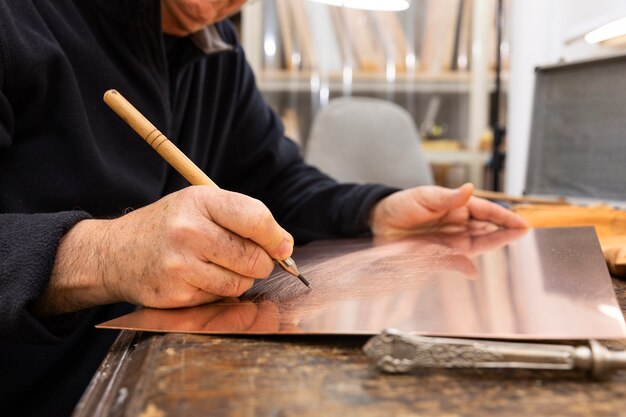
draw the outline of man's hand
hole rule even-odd
[[[448,189],[436,186],[427,186],[417,187],[397,192],[381,200],[372,210],[370,214],[370,226],[374,235],[387,235],[437,231],[446,232],[458,232],[462,231],[481,232],[492,232],[500,227],[515,228],[526,228],[527,224],[522,218],[507,209],[483,199],[472,197],[473,188],[472,184],[466,184],[455,190]]]
[[[96,305],[125,301],[138,305],[161,308],[186,307],[213,301],[219,298],[239,296],[253,285],[254,279],[266,278],[274,268],[274,259],[287,259],[293,250],[293,238],[276,223],[269,210],[259,201],[243,195],[205,186],[190,187],[167,196],[157,202],[114,220],[84,220],[71,229],[61,242],[48,289],[36,307],[39,314],[56,314],[74,311]]]

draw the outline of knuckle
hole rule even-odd
[[[247,264],[244,270],[244,275],[251,277],[258,278],[262,278],[266,277],[270,274],[273,269],[273,262],[269,256],[265,252],[261,247],[254,245],[251,252],[247,257]]]
[[[179,257],[175,256],[167,256],[162,259],[161,264],[161,270],[165,278],[175,278],[183,276],[187,270],[187,266],[183,259]]]
[[[190,197],[197,195],[198,190],[197,187],[190,186],[192,187],[186,187],[181,189],[176,193],[182,200],[186,200]]]
[[[196,292],[187,290],[182,290],[177,292],[174,298],[176,305],[181,306],[191,306],[197,304],[197,297]]]
[[[254,236],[264,236],[270,232],[274,224],[274,219],[271,213],[262,203],[255,199],[257,202],[251,211],[249,216],[249,220],[250,228]]]
[[[194,234],[197,228],[191,219],[186,216],[182,215],[172,215],[167,221],[165,227],[166,235],[169,240],[178,241],[187,239]]]
[[[190,186],[182,189],[168,196],[172,199],[169,207],[171,212],[176,213],[180,211],[183,207],[188,205],[192,202],[201,199],[202,192],[201,187]]]
[[[218,193],[216,197],[215,193],[221,190],[216,190],[209,186],[190,186],[178,191],[180,199],[179,204],[180,206],[179,211],[191,209],[192,210],[205,213],[207,207],[211,206],[216,201],[219,199],[220,193]]]
[[[211,190],[215,193],[206,202],[209,209],[209,216],[214,210],[215,217],[230,218],[234,218],[238,219],[245,215],[248,208],[245,200],[247,197],[238,193],[221,190]],[[218,217],[218,212],[221,214]]]
[[[227,274],[215,274],[209,278],[210,280],[207,286],[215,295],[222,296],[228,296],[234,291],[232,290],[233,282]]]
[[[217,288],[218,293],[217,295],[228,297],[237,297],[244,293],[248,289],[250,288],[252,283],[250,279],[246,279],[229,274],[224,274],[221,281],[221,285]]]
[[[238,297],[239,296],[246,292],[246,291],[252,287],[254,280],[250,279],[238,279],[237,282],[236,295],[233,295]]]
[[[256,199],[251,198],[247,205],[250,211],[250,219],[256,222],[260,223],[267,222],[271,216],[266,206],[260,201]]]

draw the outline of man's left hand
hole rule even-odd
[[[421,186],[397,192],[388,196],[375,205],[370,214],[370,226],[374,235],[383,235],[404,234],[420,232],[450,232],[469,231],[475,233],[488,233],[502,227],[507,228],[527,228],[528,226],[524,219],[507,209],[489,201],[472,196],[474,188],[472,184],[466,184],[456,189],[449,189],[437,186]]]

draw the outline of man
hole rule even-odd
[[[396,192],[384,186],[339,184],[303,163],[294,144],[284,138],[281,125],[261,97],[230,24],[219,21],[240,7],[245,0],[6,0],[0,3],[0,364],[2,375],[0,411],[4,415],[69,415],[115,335],[92,330],[94,324],[129,311],[131,304],[165,308],[190,306],[239,295],[270,273],[276,260],[290,256],[294,243],[341,236],[402,233],[436,229],[485,229],[525,226],[521,219],[496,205],[472,197],[470,184],[453,191],[429,186]],[[102,93],[110,88],[117,88],[225,190],[190,186],[101,102]]]

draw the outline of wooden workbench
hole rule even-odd
[[[329,416],[543,416],[626,416],[626,371],[604,381],[586,379],[577,373],[522,371],[423,370],[409,375],[388,375],[379,373],[360,350],[367,337],[221,337],[201,335],[139,333],[124,331],[109,352],[75,412],[74,417],[125,416],[129,417],[260,416],[284,417]],[[626,282],[613,280],[622,311],[626,312]],[[608,341],[607,345],[614,349],[626,349],[626,342]]]

